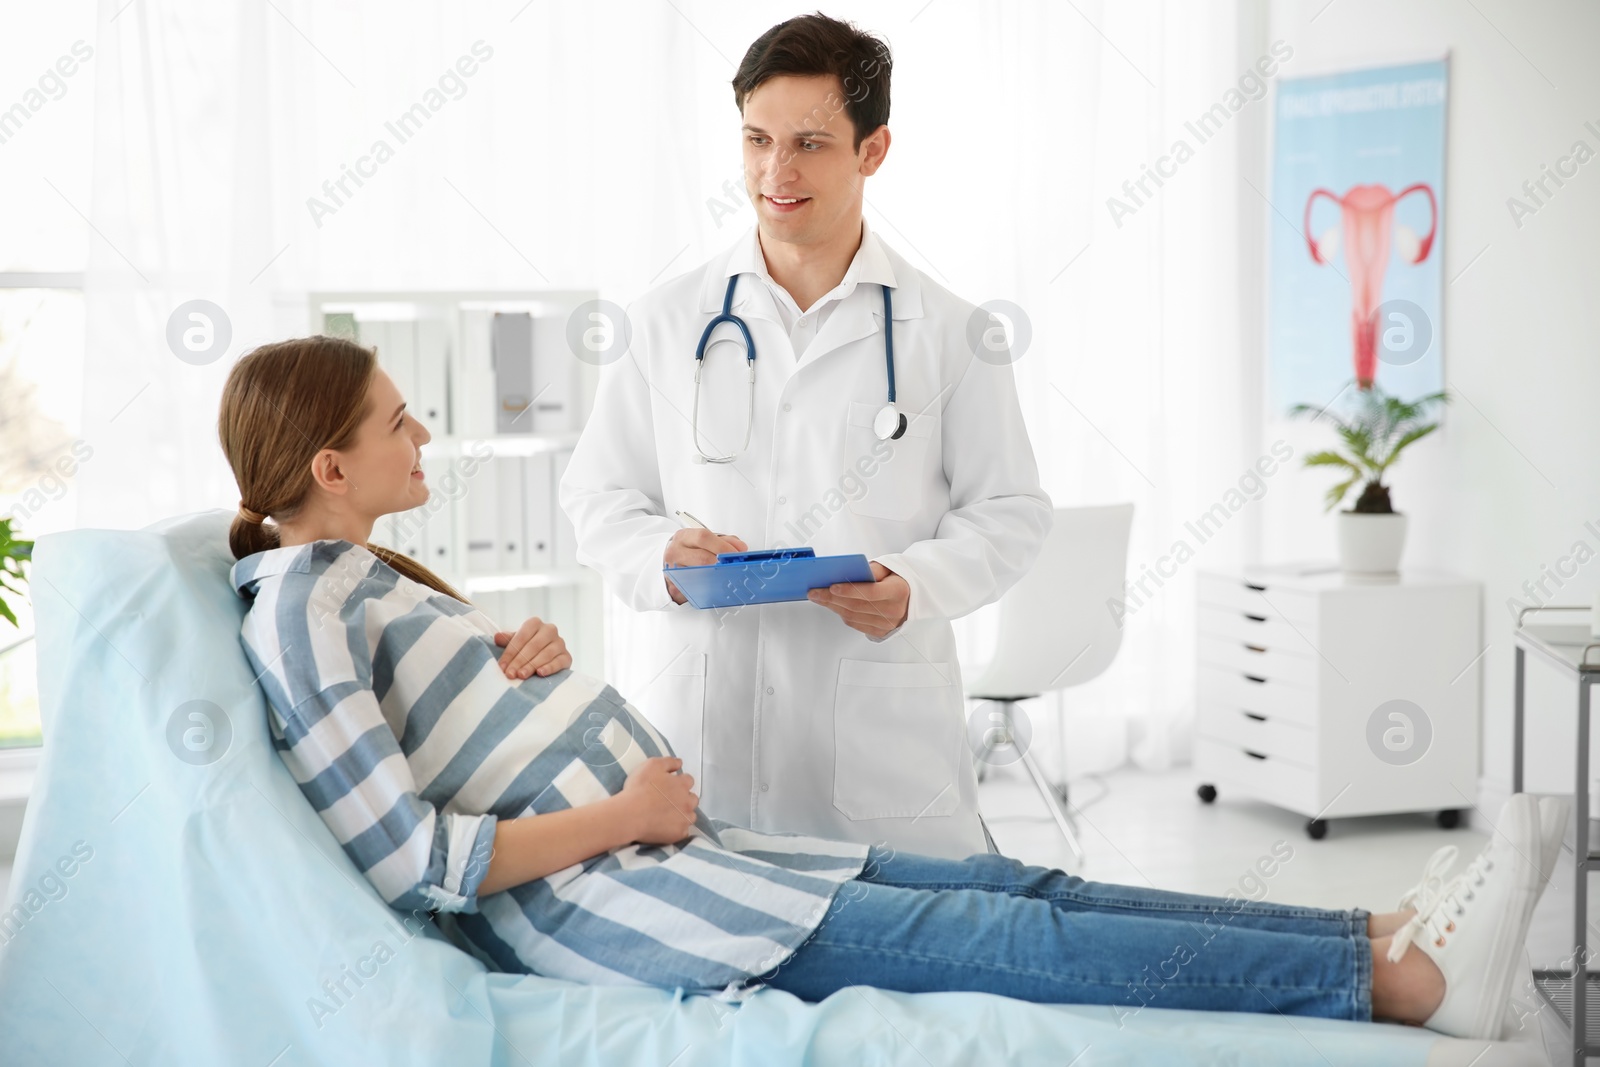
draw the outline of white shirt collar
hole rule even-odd
[[[895,288],[896,280],[893,268],[883,247],[863,217],[861,242],[839,285],[817,302],[817,307],[833,298],[843,299],[851,294],[858,283],[870,283]],[[769,273],[759,240],[759,228],[752,226],[743,240],[733,248],[723,277],[752,273],[774,288],[781,289]]]
[[[280,574],[309,572],[318,553],[322,553],[324,558],[331,559],[354,549],[376,556],[363,546],[341,539],[322,539],[312,542],[264,550],[236,561],[230,569],[230,576],[234,589],[244,596],[243,589],[249,583]]]

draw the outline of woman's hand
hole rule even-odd
[[[573,662],[566,645],[554,625],[536,618],[530,618],[514,633],[500,632],[495,635],[495,643],[505,649],[499,660],[503,673],[510,679],[517,680],[526,678],[531,674],[546,676],[571,666]]]
[[[694,824],[698,797],[693,791],[694,778],[681,772],[682,760],[675,757],[654,757],[648,759],[627,777],[623,789],[614,799],[627,810],[631,828],[632,841],[649,844],[673,844],[688,836]]]

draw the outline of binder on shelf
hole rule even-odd
[[[390,370],[391,347],[388,336],[388,323],[383,321],[357,321],[353,317],[355,332],[353,339],[359,344],[376,350],[379,364],[386,370]]]
[[[495,378],[491,352],[492,312],[480,309],[463,309],[460,314],[461,349],[459,362],[460,374],[460,395],[456,409],[460,424],[452,431],[460,437],[473,438],[489,437],[496,433],[495,404]]]
[[[469,601],[492,621],[498,629],[515,631],[515,627],[508,625],[505,598],[506,592],[481,590],[467,594]]]
[[[551,567],[559,569],[572,569],[577,567],[575,528],[561,506],[559,498],[560,484],[565,475],[572,454],[569,449],[551,454],[552,472],[550,491],[553,545],[551,556]]]
[[[522,457],[503,456],[493,459],[496,481],[494,490],[497,495],[499,551],[496,569],[502,573],[514,573],[526,570],[524,500],[525,494],[525,469],[530,460]],[[535,456],[532,461],[543,457]]]
[[[495,385],[495,432],[501,434],[526,434],[534,432],[532,407],[535,393],[533,369],[533,318],[528,312],[496,312],[493,317],[491,332],[491,356]]]
[[[542,316],[533,319],[532,368],[533,394],[532,431],[541,434],[563,433],[573,429],[575,358],[570,351],[566,337],[566,322],[563,317]]]
[[[423,538],[427,556],[415,557],[426,562],[429,568],[448,581],[450,575],[459,573],[460,567],[456,556],[454,518],[456,506],[451,495],[460,493],[456,475],[449,459],[440,457],[423,458],[422,464],[430,495],[428,502],[418,510],[425,514]],[[449,486],[443,484],[447,478],[453,483]]]
[[[360,344],[376,348],[379,365],[386,371],[410,406],[415,408],[417,369],[415,323],[408,321],[357,321]]]
[[[571,585],[549,587],[532,591],[542,594],[542,598],[536,605],[535,615],[543,620],[553,623],[563,635],[581,633],[583,623],[578,604],[580,592],[578,587]],[[569,643],[568,654],[573,654],[575,662],[579,659]]]
[[[448,365],[449,343],[444,324],[435,318],[413,321],[359,320],[355,322],[358,343],[376,348],[379,364],[391,378],[408,404],[408,411],[435,436],[446,436],[449,431],[448,404]]]
[[[450,349],[448,331],[444,322],[436,317],[420,318],[415,324],[415,379],[412,392],[405,393],[412,413],[436,437],[445,437],[450,433],[448,369]]]
[[[490,574],[500,570],[500,541],[499,524],[500,510],[498,504],[500,465],[504,462],[500,456],[484,460],[483,466],[474,477],[465,481],[465,542],[466,546],[465,571],[470,574]]]
[[[380,544],[393,549],[425,565],[429,565],[426,537],[427,514],[425,506],[406,512],[383,517],[375,534]]]
[[[524,511],[525,569],[529,571],[547,571],[553,566],[552,523],[552,454],[540,452],[527,457],[525,461]]]
[[[547,621],[555,621],[549,619],[547,606],[546,591],[538,588],[520,588],[504,592],[503,604],[504,620],[500,623],[503,629],[513,632],[525,621],[530,618],[537,618]],[[563,633],[572,631],[563,629]]]
[[[575,632],[549,616],[545,590],[533,588],[514,589],[476,592],[470,595],[471,602],[488,616],[499,630],[514,633],[527,619],[532,618],[556,622],[559,629],[564,633]]]

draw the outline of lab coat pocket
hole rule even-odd
[[[956,811],[960,801],[957,771],[966,748],[960,710],[958,667],[953,663],[902,663],[841,659],[834,713],[834,807],[852,819],[946,816]]]
[[[865,488],[857,497],[849,500],[850,511],[862,516],[904,521],[911,519],[929,499],[930,464],[936,462],[940,417],[937,412],[905,413],[908,420],[907,431],[898,440],[880,441],[873,430],[873,420],[881,406],[852,401],[847,418],[845,449],[845,463],[848,470],[858,476]]]
[[[673,754],[683,761],[682,771],[696,777],[697,791],[702,779],[704,707],[707,653],[684,651],[647,687],[643,696],[636,704],[650,724],[665,738]]]

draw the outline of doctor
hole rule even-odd
[[[670,741],[701,789],[701,805],[717,818],[763,830],[788,830],[951,857],[986,851],[951,621],[997,599],[1029,569],[1052,523],[1004,349],[995,354],[993,320],[982,359],[970,339],[976,307],[935,284],[871,232],[862,218],[863,182],[882,166],[888,151],[890,61],[886,45],[845,23],[810,14],[776,25],[750,47],[735,77],[747,188],[758,224],[734,245],[701,267],[644,295],[630,310],[630,349],[603,368],[594,409],[560,485],[560,502],[576,528],[578,561],[600,570],[612,592],[643,616],[646,642],[613,676]],[[807,545],[819,554],[864,553],[876,580],[812,591],[810,601],[703,611],[688,605],[663,567],[714,564],[716,553]],[[738,324],[724,320],[711,334],[697,375],[697,342],[725,306],[750,332],[750,360]],[[970,226],[952,199],[949,224]],[[711,527],[683,527],[680,509]]]

